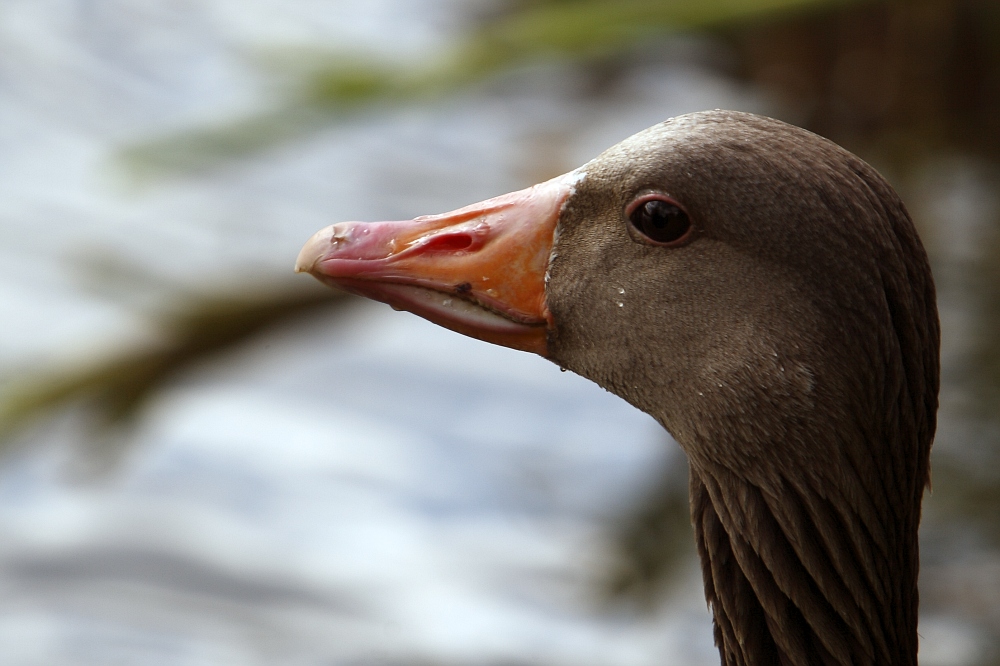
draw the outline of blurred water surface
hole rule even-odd
[[[183,377],[151,406],[118,468],[96,478],[77,470],[82,426],[73,413],[26,436],[0,473],[0,664],[717,664],[695,564],[680,575],[669,604],[646,616],[600,605],[596,589],[608,556],[608,523],[633,505],[679,457],[658,425],[613,396],[539,358],[475,342],[377,304],[359,303],[263,338]],[[288,280],[299,246],[316,229],[341,219],[394,219],[447,210],[567,171],[632,133],[672,115],[718,106],[768,113],[767,101],[719,75],[707,64],[720,56],[712,43],[688,38],[669,41],[670,58],[634,67],[610,95],[594,95],[576,70],[557,64],[524,68],[450,99],[367,113],[254,159],[190,176],[136,184],[114,156],[124,145],[195,123],[216,122],[265,103],[278,92],[259,66],[280,46],[359,49],[399,62],[433,55],[485,4],[452,0],[240,0],[7,0],[0,13],[0,367],[29,372],[56,363],[81,363],[157,335],[148,315],[171,305],[171,297]],[[979,643],[969,624],[940,612],[924,624],[924,664],[973,664]],[[960,304],[942,314],[961,319]]]

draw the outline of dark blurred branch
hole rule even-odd
[[[343,293],[312,285],[292,290],[286,289],[254,294],[232,294],[192,301],[164,322],[162,343],[153,346],[126,351],[85,369],[17,380],[7,387],[0,405],[0,440],[6,439],[33,421],[72,404],[83,403],[90,408],[100,429],[128,424],[153,395],[177,375],[198,363],[231,349],[267,329],[308,313],[344,303],[347,299]]]
[[[764,89],[784,105],[792,121],[846,145],[854,151],[887,160],[903,171],[942,149],[955,149],[968,153],[1000,158],[1000,15],[1000,3],[990,0],[893,0],[847,7],[826,13],[783,17],[740,27],[727,34],[739,56],[742,76]]]

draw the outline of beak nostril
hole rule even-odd
[[[473,244],[473,239],[469,234],[463,233],[442,233],[431,237],[421,244],[421,250],[428,251],[456,252],[469,249]]]

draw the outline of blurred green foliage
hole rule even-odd
[[[276,108],[215,127],[200,128],[126,148],[122,154],[132,174],[142,177],[199,169],[236,157],[242,157],[349,117],[374,105],[395,104],[432,98],[461,88],[521,64],[555,58],[584,63],[629,52],[659,36],[684,30],[735,29],[743,22],[763,21],[769,16],[784,17],[793,12],[854,5],[863,0],[538,0],[498,5],[498,11],[469,27],[467,35],[431,61],[412,65],[388,62],[362,54],[285,53],[280,60],[287,64],[282,87],[293,91]]]

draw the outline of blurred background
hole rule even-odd
[[[688,521],[685,459],[656,423],[600,389],[533,356],[468,340],[405,313],[343,296],[290,271],[300,245],[320,226],[347,219],[399,219],[451,209],[564,173],[640,129],[683,112],[722,107],[772,115],[828,136],[875,164],[907,200],[935,266],[943,333],[941,413],[922,533],[922,665],[1000,665],[1000,5],[991,0],[3,0],[0,17],[0,665],[68,664],[717,665]]]

